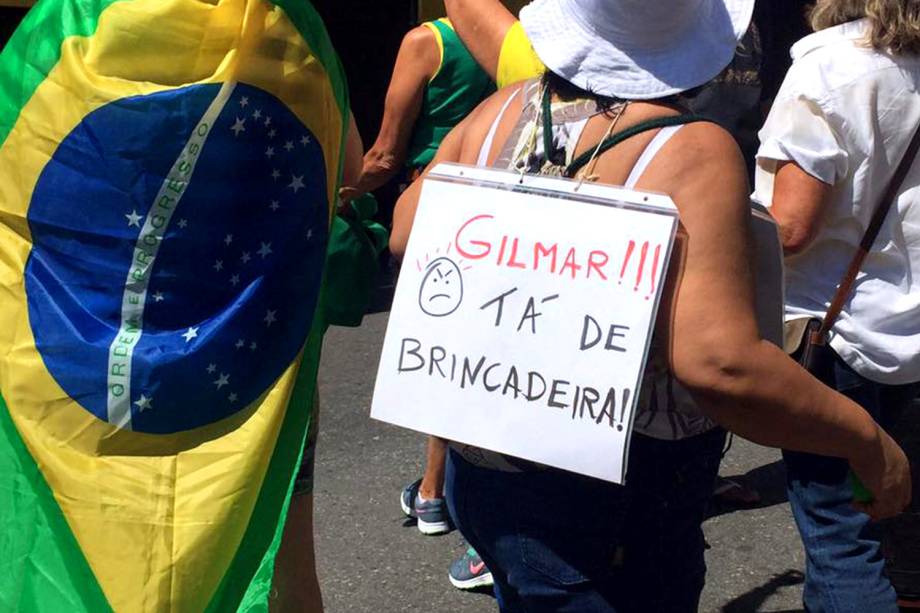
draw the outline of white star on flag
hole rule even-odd
[[[162,293],[162,292],[157,291],[153,296],[154,301],[158,303],[162,301],[166,298],[165,297]]]
[[[251,256],[249,252],[243,252],[242,257],[241,255],[241,260],[244,264],[249,262],[251,258]]]
[[[231,285],[235,286],[239,284],[240,280],[240,279],[239,275],[233,275],[230,279],[230,281]]]
[[[236,348],[239,349],[245,346],[245,342],[243,339],[239,339],[235,345]]]
[[[257,120],[261,118],[262,114],[260,109],[256,109],[253,113],[253,118]]]
[[[271,174],[272,178],[277,181],[280,177],[281,175],[279,170],[278,169],[274,169]]]
[[[140,220],[144,218],[138,214],[136,210],[131,210],[133,211],[129,214],[124,215],[128,220],[128,226],[130,227],[134,226],[140,228]]]
[[[284,148],[287,152],[291,151],[294,147],[293,141],[287,141],[284,146]]]
[[[275,155],[275,151],[274,147],[268,147],[266,150],[265,155],[269,158],[273,157]]]
[[[218,390],[225,386],[229,384],[229,374],[221,373],[218,379],[213,382],[217,387]]]
[[[255,351],[257,348],[257,344],[256,342],[252,342],[249,347],[251,351]]]
[[[225,245],[229,246],[232,242],[233,242],[234,238],[232,234],[228,234],[225,238],[224,241]]]
[[[243,96],[240,101],[240,107],[244,107],[248,106],[249,102],[249,98],[247,96]]]
[[[306,236],[307,240],[309,241],[312,239],[313,235],[313,230],[312,228],[308,230]]]
[[[180,219],[178,222],[178,226],[183,229],[187,226],[188,223],[186,219]]]
[[[293,189],[295,194],[301,189],[306,188],[303,181],[304,175],[298,176],[292,174],[292,179],[291,183],[288,187]]]
[[[228,399],[230,403],[234,403],[237,401],[238,397],[236,393],[233,393],[229,394]]]
[[[271,124],[272,120],[271,116],[266,116],[264,123],[265,127],[267,127]]]
[[[300,140],[301,145],[305,146],[311,142],[311,138],[307,136],[303,136]]]
[[[217,260],[213,266],[214,270],[220,272],[223,268],[223,261],[221,260]]]
[[[272,129],[268,132],[268,136],[270,139],[275,137],[277,133],[278,132],[274,129]]]
[[[260,242],[260,248],[257,252],[263,259],[273,252],[271,246],[271,242],[268,243]]]
[[[277,200],[272,200],[270,205],[269,207],[273,212],[278,210],[279,207],[280,209],[280,206]]]
[[[140,399],[134,403],[138,408],[140,413],[148,409],[152,408],[152,396],[150,399],[143,394],[141,394]]]
[[[187,331],[181,336],[185,339],[187,343],[189,342],[198,336],[198,332],[199,328],[197,327],[189,327]]]
[[[235,137],[238,137],[240,133],[245,131],[245,119],[237,118],[234,124],[231,128],[231,131],[233,131]]]
[[[268,310],[264,320],[267,326],[271,326],[271,324],[277,321],[276,314],[276,310]]]
[[[212,374],[216,371],[217,367],[216,364],[212,363],[208,365],[207,370],[206,368],[208,374]]]

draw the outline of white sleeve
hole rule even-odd
[[[848,174],[849,157],[821,104],[801,93],[783,92],[787,94],[776,100],[759,135],[761,143],[757,156],[754,199],[769,207],[772,203],[773,179],[779,162],[792,161],[810,175],[827,184],[834,185]]]

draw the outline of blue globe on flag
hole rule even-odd
[[[311,133],[281,101],[266,92],[244,84],[210,84],[117,100],[90,113],[61,143],[39,178],[29,209],[28,220],[34,245],[25,273],[30,322],[38,350],[49,372],[68,395],[97,418],[140,432],[164,434],[193,429],[225,418],[252,404],[270,388],[301,351],[312,323],[323,269],[328,225],[326,171],[322,150]]]

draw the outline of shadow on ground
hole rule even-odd
[[[804,574],[798,570],[790,569],[781,574],[774,576],[766,583],[751,590],[735,598],[722,607],[722,613],[754,613],[760,610],[764,603],[783,588],[804,584]],[[788,609],[781,611],[776,611],[773,613],[804,613],[803,609]]]
[[[743,509],[760,509],[788,502],[785,483],[786,476],[784,463],[781,460],[758,467],[743,474],[724,477],[747,488],[754,488],[760,495],[761,499],[758,503],[741,507],[731,504],[723,503],[714,497],[709,509],[708,518],[715,517]]]

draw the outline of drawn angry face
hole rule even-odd
[[[432,261],[426,268],[419,292],[419,306],[424,313],[434,317],[442,317],[453,313],[459,306],[463,297],[463,282],[461,272],[457,264],[447,257],[441,257]]]

